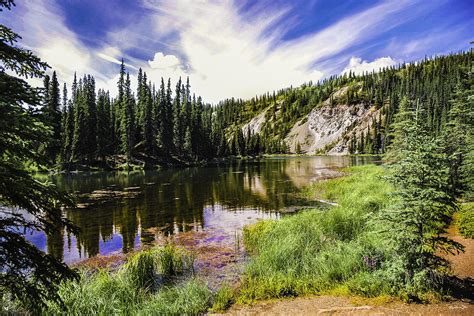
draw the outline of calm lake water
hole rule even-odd
[[[154,243],[156,234],[161,233],[168,235],[192,231],[209,231],[218,232],[215,238],[231,239],[245,225],[266,218],[279,218],[282,212],[292,209],[318,205],[318,203],[305,200],[298,197],[298,193],[312,182],[334,176],[337,168],[374,162],[374,157],[323,157],[278,157],[252,161],[238,161],[217,165],[179,169],[173,168],[160,171],[114,172],[89,172],[55,176],[51,179],[61,189],[79,195],[79,208],[66,211],[66,217],[79,227],[81,232],[76,235],[71,235],[64,233],[50,236],[37,232],[26,237],[38,247],[69,263],[100,254],[109,254],[119,252],[127,252],[142,245]]]

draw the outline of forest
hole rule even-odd
[[[132,162],[147,168],[162,164],[185,164],[232,156],[257,156],[263,154],[288,153],[289,149],[284,139],[294,123],[329,99],[331,105],[344,104],[360,104],[381,109],[365,132],[359,135],[349,132],[345,137],[350,139],[350,153],[363,154],[383,154],[390,145],[392,125],[402,99],[422,110],[427,130],[438,136],[447,128],[452,103],[453,92],[462,88],[473,52],[461,53],[427,59],[415,64],[405,64],[358,76],[351,73],[329,78],[315,84],[309,83],[297,88],[289,88],[255,97],[249,100],[227,99],[214,106],[204,103],[202,99],[192,94],[189,79],[177,82],[173,91],[171,81],[162,79],[159,87],[147,80],[147,75],[139,69],[137,91],[130,91],[130,76],[122,62],[117,96],[110,96],[108,91],[96,90],[94,77],[87,75],[72,82],[70,99],[66,82],[61,90],[56,72],[45,76],[42,100],[39,111],[52,130],[51,140],[40,149],[52,164],[56,163],[64,169],[72,170],[81,164],[108,167],[129,167]],[[242,126],[264,109],[268,109],[261,133],[254,134]],[[348,87],[344,94],[334,99],[334,93],[344,87]]]
[[[235,304],[248,304],[263,300],[310,295],[350,296],[368,298],[395,298],[403,302],[432,303],[472,297],[472,281],[452,275],[447,255],[461,254],[465,246],[448,235],[448,227],[456,224],[464,239],[473,237],[474,164],[474,54],[472,50],[439,56],[359,75],[350,72],[317,82],[266,93],[249,100],[227,99],[213,106],[192,93],[189,79],[172,82],[163,78],[157,87],[140,68],[136,92],[132,91],[130,77],[123,60],[119,70],[118,94],[112,97],[108,91],[97,89],[92,75],[75,76],[71,85],[60,86],[57,73],[31,51],[19,46],[20,36],[8,27],[0,24],[0,313],[67,314],[198,314],[223,311]],[[75,171],[81,169],[144,169],[171,166],[187,166],[212,160],[289,153],[284,138],[297,121],[327,101],[332,106],[361,104],[381,111],[370,126],[360,137],[350,131],[345,135],[350,141],[350,154],[382,154],[383,164],[342,168],[336,177],[315,182],[298,193],[311,201],[331,202],[324,208],[307,208],[282,218],[261,220],[243,227],[242,243],[247,257],[241,268],[238,286],[221,285],[213,289],[195,275],[195,254],[171,242],[133,252],[135,233],[122,234],[127,255],[114,269],[72,267],[36,247],[25,237],[27,233],[42,232],[47,236],[68,236],[79,229],[70,218],[64,217],[65,210],[76,208],[76,196],[61,191],[49,180],[42,180],[35,172]],[[233,197],[240,206],[262,198],[263,208],[273,208],[287,199],[282,197],[269,202],[260,195],[245,195],[237,180],[243,172],[229,167],[226,178],[220,173],[210,175],[213,184],[208,188],[197,182],[173,189],[174,203],[181,203],[183,209],[199,204],[199,213],[191,219],[200,220],[209,195],[217,200],[219,193],[229,202]],[[260,133],[254,134],[242,127],[264,109],[267,117]],[[274,181],[278,171],[267,169],[269,182],[274,188],[283,185]],[[43,79],[43,87],[34,89],[27,80],[32,77]],[[198,186],[206,199],[192,201],[190,192],[198,190]],[[1,10],[12,10],[13,0],[0,1]],[[218,182],[222,177],[235,184],[227,188]],[[153,198],[161,192],[161,198],[172,189],[150,192]],[[99,243],[89,247],[97,253]],[[148,221],[157,215],[150,210]],[[192,178],[193,171],[181,177]]]

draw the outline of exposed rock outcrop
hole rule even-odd
[[[250,120],[247,124],[244,124],[242,128],[243,133],[247,133],[248,129],[253,134],[257,134],[261,132],[262,127],[265,122],[265,115],[267,110],[264,110],[256,116]]]
[[[350,141],[353,133],[356,135],[356,139],[360,139],[361,134],[366,131],[371,125],[374,117],[379,116],[379,110],[369,104],[362,103],[353,105],[345,104],[348,87],[343,87],[332,94],[332,96],[323,102],[319,103],[309,114],[297,121],[285,138],[285,140],[291,153],[300,153],[313,154],[320,153],[334,155],[342,155],[349,154]],[[248,130],[254,134],[260,133],[266,122],[268,107],[241,127],[243,132],[247,133]],[[277,111],[276,116],[280,115]]]
[[[301,147],[301,152],[311,154],[322,152],[326,152],[330,154],[348,154],[348,141],[344,139],[345,135],[354,130],[357,134],[359,130],[366,128],[374,114],[374,109],[363,104],[351,105],[341,104],[343,105],[326,105],[313,109],[306,118],[297,122],[285,139],[289,146],[291,152],[296,152],[297,143]]]

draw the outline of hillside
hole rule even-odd
[[[390,144],[390,131],[394,116],[397,112],[400,102],[404,99],[420,108],[430,130],[434,135],[438,135],[444,128],[451,105],[452,94],[466,75],[473,55],[471,51],[430,59],[426,59],[418,63],[405,64],[358,76],[351,73],[336,77],[332,77],[316,84],[309,83],[297,88],[293,87],[253,98],[247,101],[231,99],[221,102],[216,110],[217,116],[224,124],[231,154],[239,154],[239,142],[244,141],[248,148],[253,148],[247,142],[256,143],[250,139],[258,138],[259,149],[269,153],[343,154],[356,153],[382,154]]]

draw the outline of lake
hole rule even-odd
[[[298,193],[312,182],[338,175],[337,168],[376,162],[376,157],[316,156],[312,157],[275,157],[256,160],[239,160],[231,162],[201,167],[179,168],[170,168],[158,171],[110,172],[84,172],[72,174],[51,176],[51,180],[62,190],[76,194],[78,198],[78,208],[65,210],[67,218],[81,229],[77,235],[62,233],[47,237],[43,232],[28,233],[27,238],[39,248],[68,263],[72,263],[100,254],[125,253],[144,245],[155,243],[158,235],[163,236],[184,234],[191,232],[204,233],[191,235],[198,239],[206,238],[206,242],[219,242],[229,245],[234,243],[243,226],[261,219],[278,218],[289,211],[321,205],[316,201],[309,201],[300,197]]]

